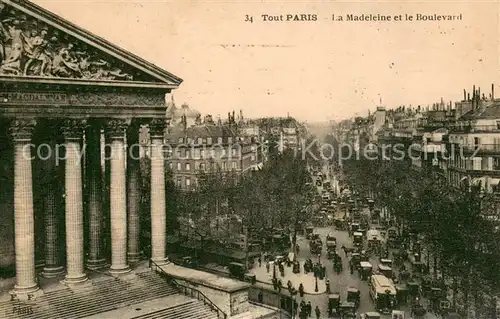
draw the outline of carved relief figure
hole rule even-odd
[[[0,63],[4,62],[5,56],[5,44],[9,39],[10,37],[8,32],[6,28],[4,27],[2,19],[5,9],[5,4],[0,2]]]
[[[8,26],[8,33],[11,44],[10,51],[6,56],[5,60],[3,60],[0,69],[0,73],[19,75],[21,72],[21,61],[23,56],[24,48],[24,36],[22,31],[19,27],[19,20],[14,20],[11,25]]]
[[[48,32],[44,28],[38,36],[36,30],[32,30],[32,38],[26,40],[26,55],[29,59],[26,63],[24,69],[24,75],[28,75],[28,71],[30,71],[30,67],[34,66],[38,68],[32,73],[43,75],[49,75],[51,70],[51,55],[48,49],[48,42],[46,38]],[[38,65],[33,65],[38,63]]]
[[[78,59],[74,57],[72,52],[73,46],[72,44],[69,44],[65,47],[60,48],[58,52],[54,57],[52,63],[52,74],[56,76],[73,78],[74,77],[81,77],[82,73],[79,64]]]
[[[86,45],[68,36],[63,37],[59,35],[59,31],[53,29],[31,17],[27,17],[4,3],[0,2],[0,75],[53,76],[67,78],[79,78],[93,80],[133,80],[133,76],[123,71],[123,66],[117,66],[112,59],[92,51]]]

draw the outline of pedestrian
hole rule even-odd
[[[262,304],[263,302],[263,295],[262,291],[259,291],[258,298],[258,302]]]
[[[312,305],[310,301],[309,302],[308,300],[307,307],[308,316],[311,317],[312,313]]]
[[[350,274],[352,275],[354,272],[354,267],[352,263],[350,263]]]
[[[315,310],[316,318],[319,319],[320,317],[320,310],[317,304]]]
[[[326,290],[329,295],[330,292],[330,282],[328,278],[326,280]]]
[[[270,270],[270,264],[267,260],[266,264],[266,268],[268,274]]]
[[[262,261],[261,257],[260,255],[258,259],[259,267],[261,267]]]
[[[303,297],[304,295],[304,287],[302,283],[300,283],[299,288],[299,293],[300,297]]]

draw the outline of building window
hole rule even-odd
[[[191,185],[191,181],[189,177],[186,177],[185,179],[185,183],[186,187],[190,187]]]
[[[222,170],[227,170],[227,163],[226,162],[222,162]]]
[[[205,138],[203,138],[202,141],[203,144],[206,144],[207,143],[207,139]]]
[[[200,163],[199,165],[199,169],[202,171],[205,171],[205,163]]]
[[[223,142],[223,141],[222,137],[218,137],[218,141],[217,139],[218,143],[218,144],[222,144]]]
[[[188,159],[190,158],[190,151],[191,150],[187,149],[185,151],[185,158]]]
[[[178,140],[178,143],[183,143],[183,139],[181,136]]]
[[[236,148],[232,148],[231,150],[232,154],[231,152],[232,156],[236,156]]]
[[[200,149],[195,149],[194,152],[194,158],[200,158]]]
[[[181,157],[181,150],[179,149],[177,150],[176,151],[176,157],[179,158]]]
[[[182,187],[182,181],[181,177],[178,177],[177,180],[177,185],[178,187]]]
[[[237,169],[237,162],[232,162],[232,169]]]
[[[251,160],[252,162],[255,161],[255,155],[251,155]]]
[[[200,153],[200,157],[203,158],[205,158],[205,149],[201,149]]]
[[[199,144],[202,144],[203,140],[200,136],[197,140],[198,145]]]
[[[181,164],[179,161],[177,164],[177,170],[180,171],[182,170],[181,165]]]
[[[173,169],[173,165],[172,162],[169,162],[169,170],[172,170]]]
[[[186,163],[185,165],[185,169],[186,171],[190,171],[190,163]]]
[[[209,137],[207,139],[207,144],[210,145],[212,144],[212,139],[213,138]]]
[[[229,144],[232,143],[233,140],[232,137],[228,137],[228,142]]]

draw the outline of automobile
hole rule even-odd
[[[363,244],[363,234],[360,232],[354,232],[353,235],[353,242],[355,246],[362,246]]]
[[[393,310],[391,314],[391,319],[405,319],[405,312],[400,310]]]
[[[333,314],[337,314],[339,313],[340,301],[340,294],[338,293],[333,293],[328,296],[328,306],[329,316],[332,316]]]
[[[379,264],[378,267],[378,272],[390,279],[394,278],[393,277],[393,273],[392,268],[387,266],[383,264]]]
[[[314,231],[314,227],[313,226],[309,226],[305,228],[306,237],[307,239],[311,239],[311,237]]]
[[[357,309],[359,307],[360,301],[360,294],[361,296],[359,289],[358,289],[354,287],[348,287],[347,290],[347,295],[346,299],[348,302],[352,302],[355,303]]]
[[[361,279],[362,280],[368,280],[368,279],[372,274],[372,264],[366,261],[361,261],[359,264],[359,271]]]
[[[363,314],[361,314],[360,318],[363,319],[379,319],[381,318],[381,314],[377,312],[367,312]]]

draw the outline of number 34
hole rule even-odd
[[[253,23],[253,16],[245,15],[245,22],[248,22]]]

